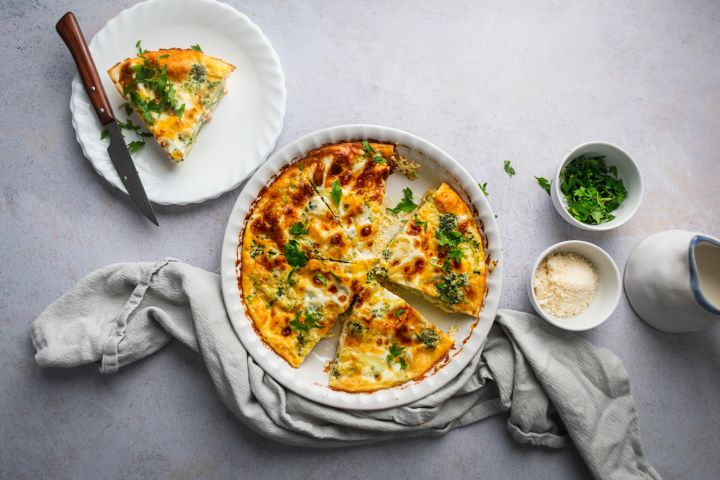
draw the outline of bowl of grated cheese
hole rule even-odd
[[[550,323],[565,330],[580,331],[591,329],[601,324],[614,312],[621,295],[621,280],[617,266],[610,256],[602,249],[594,244],[582,241],[572,240],[556,244],[547,249],[539,255],[531,271],[529,282],[529,296],[532,304],[538,315]]]

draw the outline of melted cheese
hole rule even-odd
[[[199,51],[178,49],[169,49],[144,53],[145,57],[158,68],[167,68],[167,81],[174,87],[178,106],[184,105],[184,112],[179,116],[173,111],[147,111],[153,122],[146,121],[137,105],[134,106],[140,117],[163,149],[173,161],[180,162],[186,157],[202,126],[208,119],[212,111],[218,104],[225,90],[225,82],[235,67],[219,59],[208,56]],[[144,58],[136,57],[118,63],[107,71],[119,93],[124,96],[124,88],[134,80],[133,67],[145,64]],[[150,90],[142,82],[137,84],[137,93],[144,102],[155,100],[155,93]],[[125,98],[128,102],[133,103],[129,93]],[[203,71],[202,75],[193,74],[199,70]]]

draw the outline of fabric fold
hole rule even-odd
[[[429,396],[406,406],[377,411],[348,411],[314,403],[284,388],[253,361],[235,334],[224,307],[219,276],[169,258],[156,263],[115,264],[93,272],[45,310],[33,322],[30,333],[40,367],[73,367],[97,362],[102,373],[110,373],[156,352],[173,338],[200,353],[214,385],[224,404],[252,430],[277,441],[302,446],[337,447],[422,435],[437,436],[508,410],[507,428],[515,440],[528,444],[556,448],[574,444],[595,478],[607,479],[660,479],[644,457],[640,442],[639,422],[630,391],[627,373],[618,359],[607,350],[598,348],[576,335],[556,329],[530,314],[505,310],[499,311],[482,352],[452,381]]]

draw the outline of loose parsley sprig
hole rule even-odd
[[[504,163],[504,167],[503,167],[505,171],[510,177],[515,176],[516,172],[514,168],[511,164],[511,160],[505,160]]]
[[[550,181],[544,177],[537,177],[537,176],[533,178],[535,178],[539,186],[545,190],[548,195],[550,195],[551,181]]]
[[[486,182],[482,183],[482,184],[478,182],[477,184],[479,188],[480,188],[482,192],[486,197],[490,195],[489,194],[487,190],[487,187],[488,183]]]
[[[383,157],[371,146],[367,140],[362,140],[362,144],[365,155],[371,156],[373,162],[380,164],[387,164],[387,162],[384,157]]]
[[[388,208],[387,211],[397,216],[401,213],[407,213],[411,212],[416,209],[418,205],[413,202],[413,191],[409,188],[405,188],[403,191],[403,197],[397,205],[393,208]]]

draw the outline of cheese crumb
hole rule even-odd
[[[541,308],[555,316],[563,318],[575,316],[587,309],[598,290],[599,276],[596,268],[587,258],[576,253],[566,252],[552,253],[542,261],[538,267],[534,277],[534,291]]]

